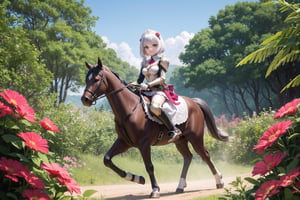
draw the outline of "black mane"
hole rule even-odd
[[[111,70],[112,73],[119,79],[122,84],[127,85],[128,83],[123,79],[119,76],[119,74]]]

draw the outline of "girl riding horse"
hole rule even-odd
[[[140,73],[138,78],[136,82],[132,83],[132,85],[139,84],[143,92],[146,96],[150,97],[151,101],[150,108],[150,112],[154,115],[165,125],[169,132],[168,133],[169,143],[177,140],[182,133],[172,122],[166,112],[162,109],[163,105],[166,101],[170,101],[176,104],[173,98],[170,94],[175,94],[169,90],[165,83],[167,70],[168,72],[169,63],[168,59],[164,56],[160,55],[165,52],[165,47],[163,39],[161,35],[157,31],[151,30],[146,30],[142,35],[140,39],[140,54],[143,59],[141,66]],[[146,79],[146,83],[142,82]]]

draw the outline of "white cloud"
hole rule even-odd
[[[166,50],[165,55],[169,58],[170,62],[170,64],[175,65],[183,65],[180,61],[178,57],[181,52],[184,52],[184,47],[194,35],[194,33],[189,33],[186,31],[182,31],[180,34],[174,37],[168,38],[165,40]],[[127,42],[122,42],[119,44],[108,41],[110,40],[106,37],[102,37],[103,41],[106,43],[108,48],[113,48],[116,52],[118,57],[124,61],[128,62],[129,64],[138,68],[139,69],[141,61],[141,58],[135,56],[132,49]]]
[[[139,68],[141,61],[141,59],[136,57],[133,52],[131,47],[125,42],[121,42],[120,44],[112,43],[111,43],[107,37],[102,37],[103,41],[107,44],[107,47],[115,50],[117,54],[118,57],[122,60],[127,62],[131,65],[136,67]]]
[[[170,64],[175,65],[183,65],[180,61],[178,57],[179,57],[180,53],[184,52],[185,48],[184,50],[185,45],[187,45],[189,41],[194,35],[194,33],[189,33],[185,31],[182,31],[180,34],[174,37],[168,38],[165,40],[166,50],[165,54],[166,54],[170,61]]]

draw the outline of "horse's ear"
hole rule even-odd
[[[85,62],[86,67],[89,69],[90,69],[94,66],[90,64],[86,62]]]
[[[102,63],[101,59],[98,57],[98,66],[101,70],[103,66]]]

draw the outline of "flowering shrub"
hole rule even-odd
[[[264,155],[263,160],[256,163],[253,169],[252,174],[253,176],[257,176],[257,178],[246,178],[244,179],[254,185],[250,190],[245,190],[244,186],[240,181],[238,185],[236,181],[231,184],[237,188],[237,193],[232,193],[228,188],[226,197],[230,197],[230,199],[265,200],[263,199],[276,200],[300,199],[300,118],[300,98],[292,101],[281,107],[275,115],[273,119],[281,121],[276,123],[267,129],[258,141],[258,144],[253,147],[259,155]]]
[[[34,110],[28,104],[27,100],[17,92],[12,90],[0,91],[0,181],[0,193],[1,199],[39,199],[43,200],[52,199],[72,199],[64,194],[68,191],[72,194],[75,193],[80,193],[80,188],[76,181],[72,178],[68,172],[57,163],[51,163],[54,159],[55,155],[49,148],[47,140],[43,139],[42,134],[59,134],[59,129],[51,120],[47,118],[37,121]]]
[[[252,164],[253,160],[257,159],[257,155],[256,150],[253,149],[253,146],[257,144],[257,142],[261,136],[262,131],[263,132],[270,126],[274,123],[274,111],[266,110],[256,115],[249,116],[245,115],[243,120],[240,120],[233,126],[230,125],[227,130],[228,134],[230,135],[230,139],[226,146],[222,148],[223,152],[227,157],[226,160],[229,160],[238,164],[243,164],[247,165]],[[221,145],[224,146],[224,144]]]
[[[80,160],[76,157],[72,156],[74,157],[72,157],[67,156],[63,158],[63,166],[65,169],[80,168],[86,166],[86,163]]]

